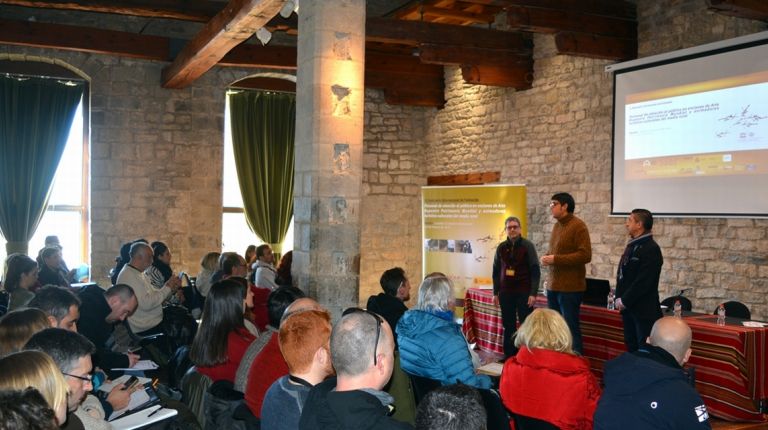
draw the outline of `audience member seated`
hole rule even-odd
[[[61,271],[61,265],[62,259],[60,247],[49,246],[40,250],[37,261],[39,267],[38,282],[42,285],[54,285],[64,287],[69,287],[70,285],[65,276]]]
[[[49,285],[38,290],[35,296],[28,306],[42,310],[47,316],[51,327],[61,328],[72,331],[77,331],[77,325],[80,315],[80,300],[70,289],[58,286]]]
[[[49,320],[44,312],[38,309],[30,308],[24,308],[9,312],[0,318],[0,357],[16,352],[20,351],[29,339],[36,333],[51,326]]]
[[[245,252],[244,254],[244,258],[249,268],[251,264],[255,262],[256,258],[256,246],[252,244],[247,247]]]
[[[279,262],[276,270],[277,274],[275,280],[278,286],[292,286],[292,276],[291,272],[292,266],[292,251],[287,251],[281,258]]]
[[[37,285],[38,273],[38,266],[37,262],[26,255],[18,253],[15,253],[8,256],[5,262],[5,272],[3,276],[3,288],[10,296],[7,310],[10,311],[26,306],[29,302],[34,297],[34,293],[30,289]]]
[[[289,374],[280,378],[271,385],[265,395],[261,411],[261,430],[297,430],[303,406],[310,389],[334,373],[330,353],[330,338],[331,330],[330,315],[327,311],[307,310],[292,313],[286,317],[280,325],[279,336],[279,344],[282,355],[289,369]]]
[[[218,261],[221,254],[217,252],[209,252],[202,258],[200,263],[201,267],[201,271],[196,275],[196,286],[198,290],[203,297],[207,297],[212,284],[211,280],[218,267]]]
[[[129,262],[130,258],[130,250],[131,246],[135,243],[142,243],[149,244],[145,239],[141,238],[134,241],[128,242],[123,244],[120,249],[119,254],[115,259],[115,266],[110,271],[110,276],[111,284],[113,285],[117,284],[117,278],[123,267]]]
[[[104,419],[114,410],[122,409],[128,406],[131,394],[137,387],[127,389],[121,384],[113,388],[105,399],[106,410],[95,396],[87,394],[93,390],[91,354],[95,352],[95,347],[87,338],[75,332],[57,328],[50,328],[35,334],[25,346],[25,350],[34,350],[44,352],[53,359],[68,385],[69,390],[67,404],[69,413],[67,423],[63,428],[68,429],[79,428],[78,423],[88,429],[102,430],[111,429],[111,425]]]
[[[370,296],[367,302],[366,308],[371,311],[376,313],[383,317],[389,323],[391,328],[396,328],[399,321],[402,316],[408,309],[404,303],[410,299],[410,291],[411,287],[403,269],[399,267],[395,267],[385,271],[380,278],[380,284],[383,292],[375,296]],[[395,343],[397,347],[397,335],[395,331]]]
[[[613,360],[606,362],[604,368],[604,379],[605,389],[594,416],[594,429],[619,429],[623,430],[656,428],[673,429],[710,429],[707,408],[683,369],[691,354],[691,330],[683,319],[665,316],[654,323],[648,342],[633,353],[625,353]]]
[[[0,390],[0,429],[9,430],[15,429],[36,430],[58,430],[58,426],[55,412],[48,405],[45,399],[37,389],[31,387],[21,390]]]
[[[248,267],[243,257],[236,253],[232,252],[225,252],[220,255],[218,262],[218,269],[211,278],[211,283],[215,283],[221,280],[231,277],[246,277],[248,272]]]
[[[128,317],[128,323],[133,333],[139,336],[145,336],[164,332],[161,325],[163,317],[162,303],[180,289],[180,281],[178,277],[172,277],[159,289],[153,287],[144,272],[153,262],[153,252],[149,245],[139,242],[132,245],[130,249],[130,262],[122,268],[116,283],[130,285],[138,302],[138,306],[134,313]]]
[[[483,404],[482,398],[477,390],[464,384],[457,384],[440,387],[429,392],[418,406],[416,416],[416,430],[485,430],[487,422],[486,410]]]
[[[257,338],[245,329],[243,316],[247,304],[252,298],[250,290],[245,286],[232,279],[227,279],[213,285],[204,306],[201,323],[190,349],[190,358],[197,368],[198,372],[207,376],[214,382],[224,380],[234,383],[236,371],[248,346]]]
[[[75,278],[76,269],[70,270],[62,257],[61,257],[59,265],[59,270],[67,281],[68,282],[79,282]],[[52,246],[58,248],[61,253],[63,253],[63,247],[60,242],[58,236],[54,235],[45,236],[44,247],[50,247]]]
[[[138,305],[136,297],[131,287],[124,284],[118,284],[105,291],[97,285],[90,285],[81,290],[78,296],[81,301],[79,327],[79,331],[95,345],[96,351],[93,357],[93,364],[104,370],[115,368],[125,368],[134,366],[139,359],[138,355],[130,353],[123,353],[112,351],[109,345],[109,341],[112,336],[115,324],[124,320],[135,311]]]
[[[315,386],[311,389],[304,406],[300,421],[299,430],[343,429],[348,430],[365,428],[371,430],[398,429],[412,429],[410,425],[393,419],[389,416],[392,410],[393,398],[382,390],[391,377],[394,365],[394,337],[391,329],[386,321],[375,313],[351,307],[345,311],[341,319],[333,328],[331,336],[331,350],[332,362],[337,373],[337,378],[331,378]]]
[[[599,384],[590,370],[589,362],[574,352],[571,332],[562,316],[554,310],[540,308],[533,311],[519,328],[515,338],[515,347],[519,349],[518,353],[507,360],[502,371],[500,386],[501,399],[508,410],[515,414],[548,422],[562,429],[591,429],[593,416],[600,394]]]
[[[162,289],[167,281],[173,276],[173,271],[170,265],[172,259],[172,255],[168,247],[165,243],[158,241],[154,241],[150,246],[153,252],[153,257],[151,265],[144,271],[152,286],[158,289]]]
[[[266,332],[262,333],[249,347],[238,369],[235,384],[235,389],[243,392],[246,405],[254,416],[260,418],[263,400],[267,390],[277,379],[289,373],[289,369],[280,351],[278,331],[282,316],[293,302],[304,297],[303,291],[293,287],[282,287],[270,293],[268,301],[268,311],[270,323]]]
[[[36,388],[44,398],[48,406],[54,411],[57,424],[61,427],[66,422],[67,414],[67,402],[68,386],[62,374],[52,359],[46,354],[39,351],[22,351],[11,354],[0,359],[0,390],[24,390],[30,387]]]
[[[254,279],[253,283],[260,288],[265,288],[274,291],[279,287],[275,281],[277,273],[274,263],[274,255],[270,246],[266,244],[263,244],[256,248],[256,260],[252,267],[254,271]]]
[[[468,346],[459,326],[453,321],[454,296],[452,283],[446,276],[434,275],[426,278],[421,284],[416,308],[408,311],[401,318],[396,329],[399,347],[401,368],[407,373],[439,381],[444,385],[450,385],[458,382],[478,388],[491,388],[493,384],[489,376],[476,373]]]

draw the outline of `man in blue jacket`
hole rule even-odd
[[[622,430],[643,429],[711,429],[707,410],[702,399],[690,382],[682,367],[690,357],[691,330],[681,318],[665,317],[657,321],[653,326],[648,344],[633,352],[628,352],[606,363],[604,369],[604,381],[605,387],[594,416],[594,428],[603,430],[616,429]]]

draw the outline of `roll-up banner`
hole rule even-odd
[[[525,185],[482,185],[480,186],[434,186],[422,187],[423,270],[425,275],[434,272],[443,272],[454,282],[456,298],[463,298],[467,288],[492,288],[491,272],[495,249],[506,237],[503,221],[511,215],[520,218],[523,237],[527,236],[527,220],[526,189]]]

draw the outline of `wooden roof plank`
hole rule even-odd
[[[166,88],[182,88],[190,84],[211,68],[233,48],[247,39],[274,17],[279,11],[285,0],[230,0],[226,7],[213,18],[182,50],[176,57],[171,65],[167,66],[162,73],[162,85]]]
[[[721,14],[742,18],[757,20],[768,22],[768,3],[764,0],[707,0],[707,8]]]
[[[0,4],[26,7],[105,13],[154,18],[160,18],[199,22],[207,22],[221,10],[223,6],[222,2],[206,1],[191,2],[178,0],[137,0],[133,1],[107,0],[68,0],[64,1],[50,0],[45,1],[25,0],[0,0]]]
[[[542,33],[556,33],[560,31],[568,31],[589,33],[598,35],[631,38],[637,38],[637,21],[574,12],[563,9],[551,9],[538,7],[516,6],[510,6],[507,10],[507,23],[513,30],[528,31]]]
[[[633,39],[618,38],[571,32],[560,32],[555,37],[555,42],[559,54],[574,55],[583,57],[621,61],[633,59],[637,58],[637,41]]]

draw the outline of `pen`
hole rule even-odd
[[[155,410],[146,416],[149,417],[150,417],[157,413],[157,412],[163,408],[161,405],[160,407],[159,407]]]

